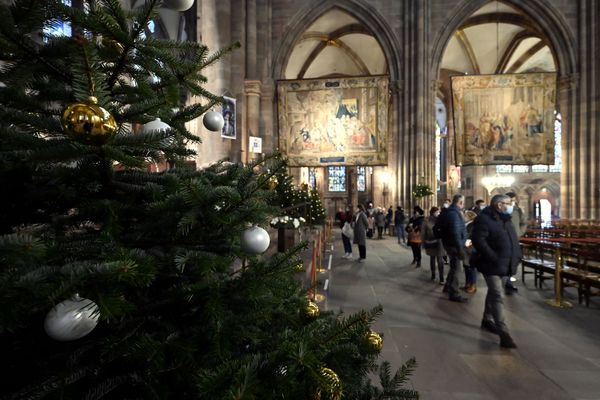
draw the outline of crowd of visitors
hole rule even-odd
[[[517,291],[514,278],[521,256],[519,240],[526,228],[526,216],[518,204],[518,198],[514,192],[494,196],[488,205],[484,200],[477,200],[469,210],[465,209],[464,196],[457,194],[451,199],[446,199],[440,207],[431,207],[428,217],[419,205],[414,205],[409,216],[402,206],[385,208],[373,206],[372,202],[357,206],[353,214],[351,206],[337,212],[336,219],[342,231],[342,240],[345,253],[344,258],[352,259],[352,242],[358,246],[359,256],[356,261],[365,262],[367,239],[382,240],[386,234],[397,239],[398,245],[410,247],[413,257],[412,264],[417,268],[421,267],[423,248],[429,260],[432,281],[444,286],[443,291],[451,302],[466,303],[470,299],[465,295],[477,292],[477,274],[482,274],[487,286],[487,291],[481,324],[481,328],[499,335],[501,347],[516,348],[505,321],[503,296],[512,294]],[[459,287],[460,269],[464,270],[464,285]],[[446,264],[448,268],[445,275]]]

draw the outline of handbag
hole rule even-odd
[[[432,240],[425,240],[424,244],[424,248],[427,249],[432,249],[437,247],[439,243],[438,239],[434,239]]]
[[[344,235],[350,239],[353,239],[354,233],[353,229],[351,226],[348,222],[345,222],[342,228],[342,232]]]

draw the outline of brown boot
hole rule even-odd
[[[466,291],[468,294],[472,294],[476,293],[477,289],[475,284],[469,284],[466,290]]]

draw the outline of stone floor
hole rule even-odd
[[[453,399],[460,400],[523,399],[567,400],[600,399],[600,298],[594,298],[589,308],[578,304],[574,291],[565,295],[573,304],[573,308],[561,309],[547,305],[544,300],[553,298],[552,282],[547,282],[542,290],[534,288],[532,275],[527,276],[525,283],[518,281],[519,291],[505,300],[507,322],[518,348],[511,350],[500,348],[498,337],[480,329],[480,324],[486,290],[485,282],[480,275],[478,289],[467,304],[451,303],[442,292],[442,286],[430,280],[429,257],[423,254],[423,267],[417,268],[411,264],[412,256],[410,249],[397,243],[395,238],[387,236],[382,240],[369,240],[367,244],[367,259],[365,263],[342,259],[343,249],[339,232],[335,233],[333,250],[326,253],[324,263],[326,267],[331,253],[331,271],[318,277],[322,283],[329,278],[326,300],[319,307],[331,310],[342,310],[349,313],[381,304],[385,312],[373,328],[384,335],[384,346],[381,357],[396,367],[413,355],[419,364],[408,386],[420,392],[422,400]],[[462,284],[465,275],[460,273]]]

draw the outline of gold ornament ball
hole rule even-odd
[[[277,177],[273,176],[269,178],[268,182],[268,186],[269,190],[273,190],[277,188],[278,182]]]
[[[342,387],[341,382],[337,374],[331,369],[323,366],[320,370],[320,374],[325,382],[326,386],[322,386],[320,390],[317,391],[317,398],[321,398],[324,400],[340,400],[342,393]]]
[[[297,272],[301,272],[304,271],[304,263],[301,261],[300,261],[294,266],[296,267],[294,267]]]
[[[318,305],[314,302],[309,300],[307,305],[304,311],[304,315],[308,318],[309,318],[313,319],[318,317],[320,312]]]
[[[366,335],[366,340],[370,347],[371,347],[377,351],[381,351],[383,347],[383,339],[378,333],[371,331]]]
[[[106,143],[114,137],[117,131],[117,123],[111,114],[105,109],[97,105],[97,99],[91,95],[86,102],[79,102],[69,105],[62,114],[61,123],[63,130],[72,138],[85,144],[102,145]]]

